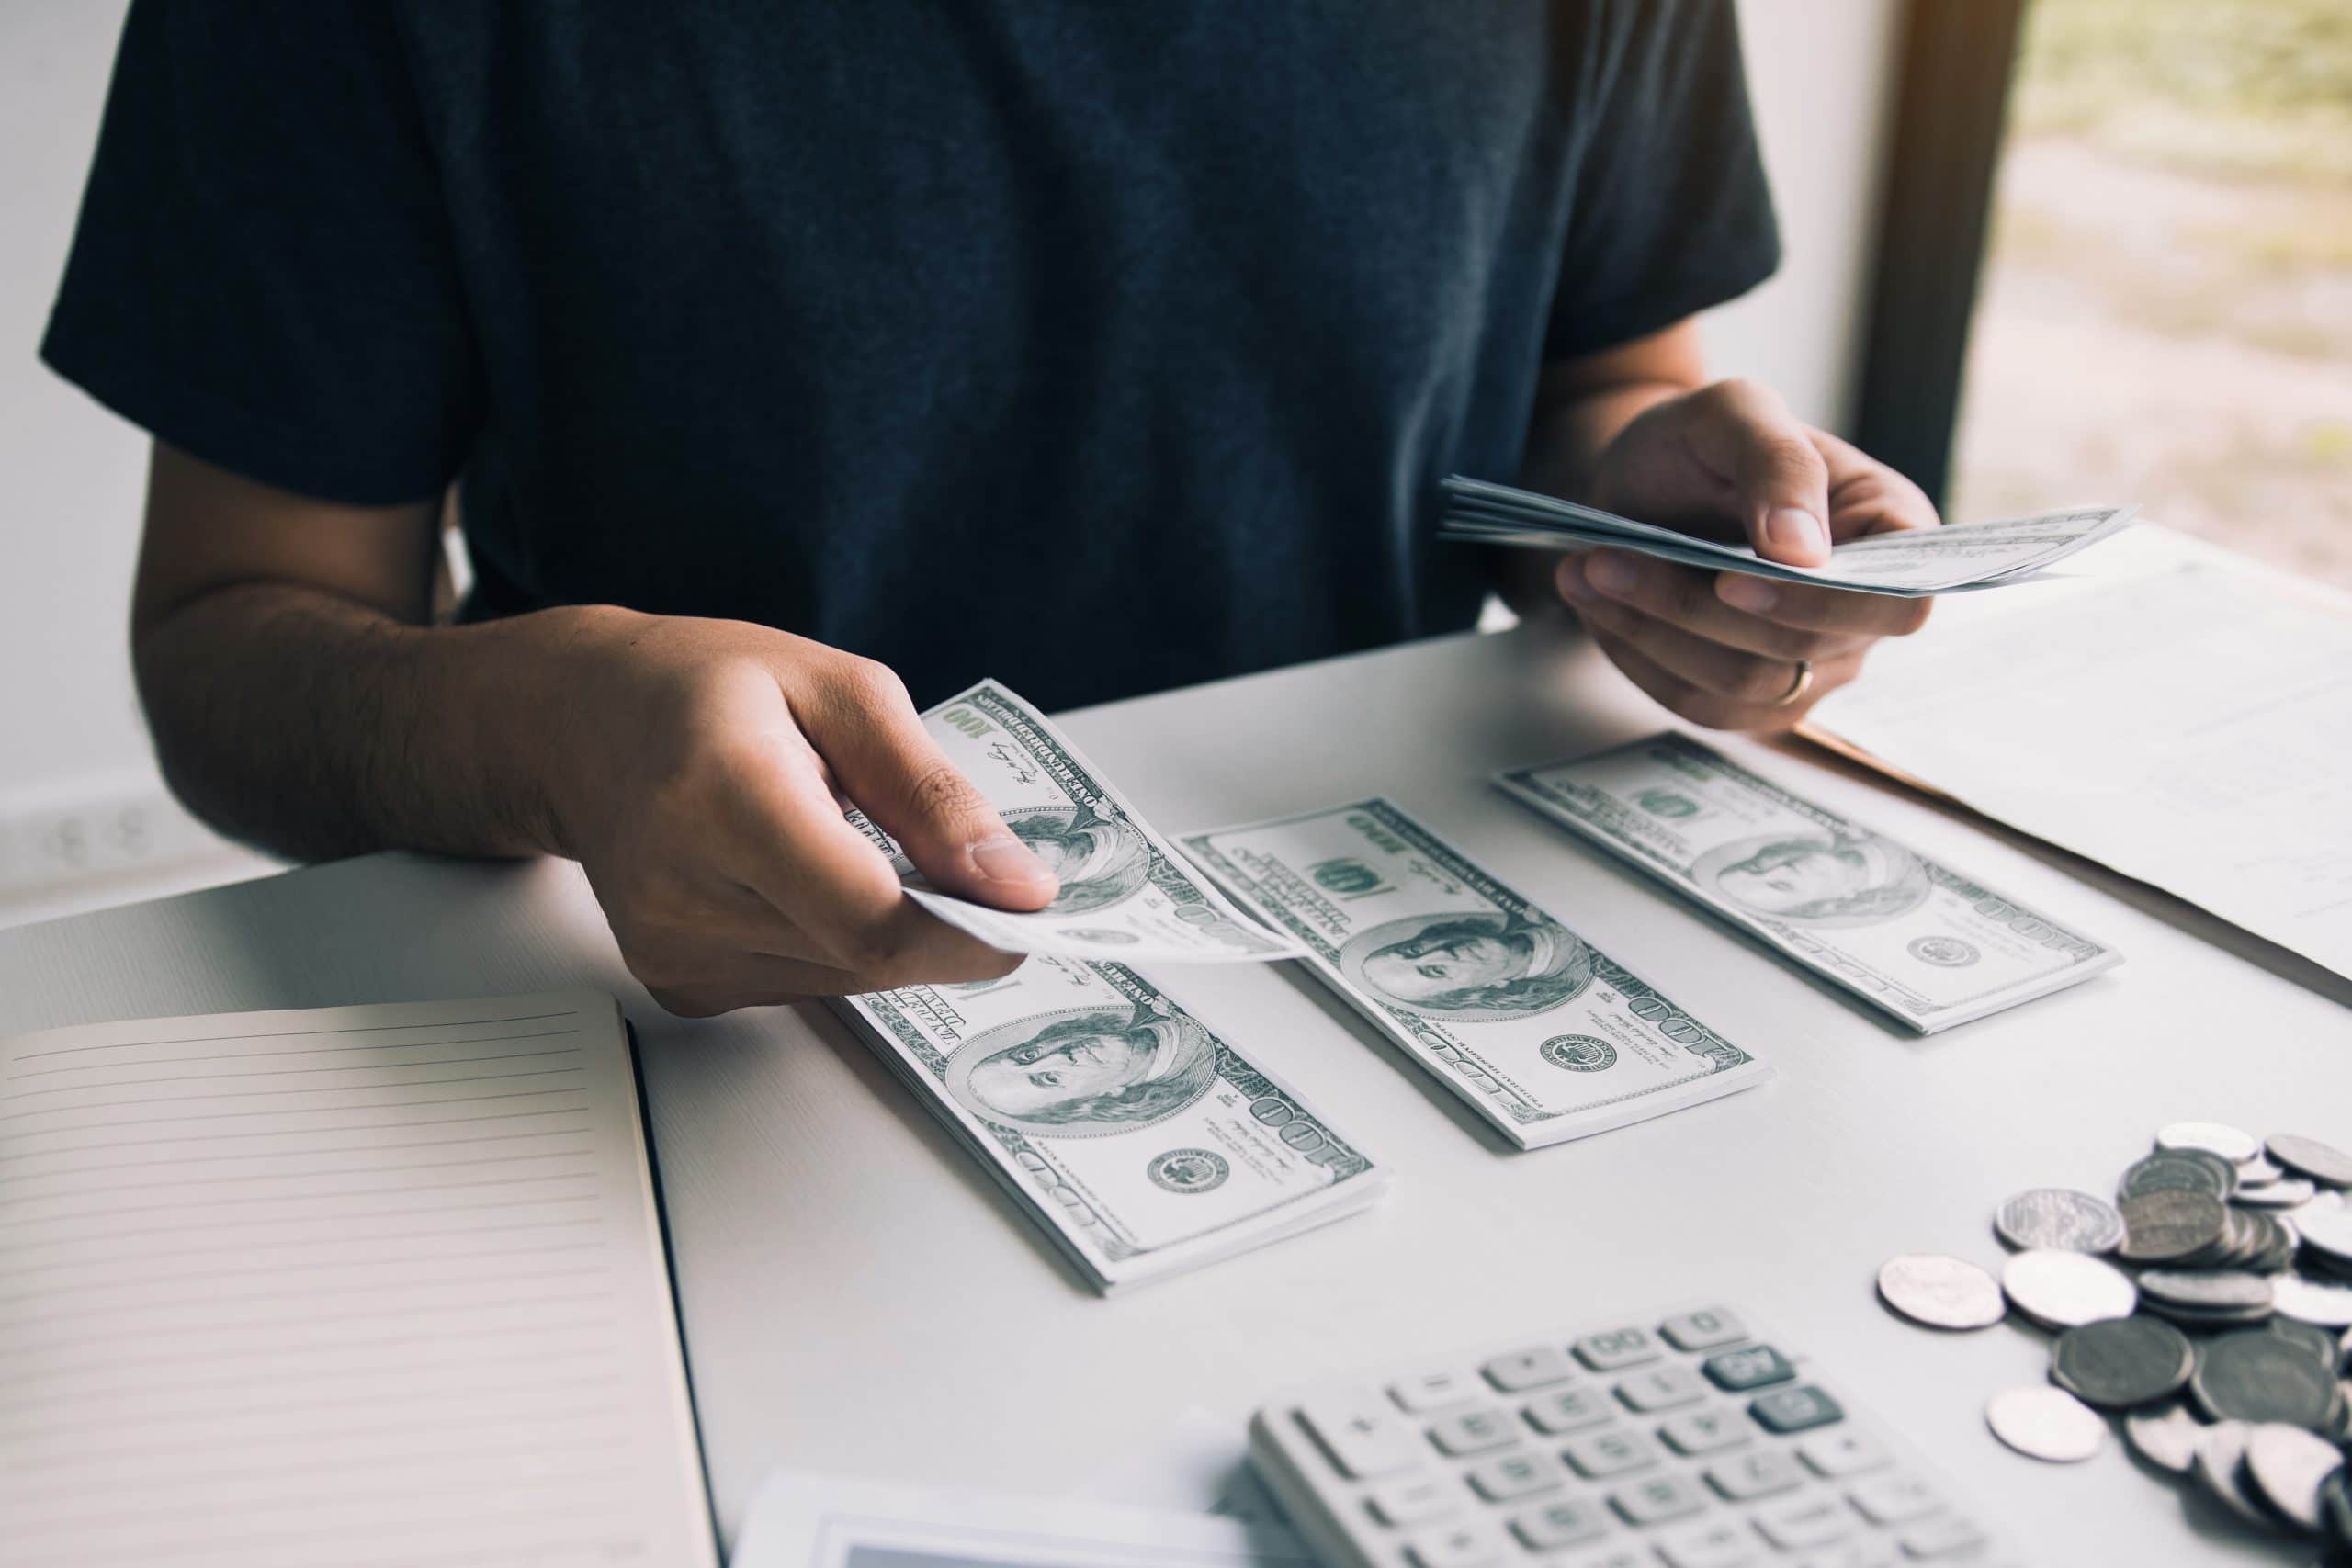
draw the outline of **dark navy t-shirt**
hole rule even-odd
[[[1476,555],[1430,539],[1435,480],[1450,470],[1507,479],[1519,468],[1539,366],[1649,333],[1759,281],[1778,254],[1728,0],[865,0],[839,5],[730,0],[135,0],[74,251],[43,351],[51,366],[164,440],[262,482],[350,503],[414,502],[461,478],[478,615],[583,602],[763,622],[888,661],[926,704],[985,673],[1057,708],[1466,626],[1482,595]]]

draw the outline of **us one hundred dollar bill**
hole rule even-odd
[[[1894,840],[1777,785],[1687,736],[1670,732],[1581,760],[1506,772],[1495,779],[1502,790],[1625,860],[1822,977],[1924,1034],[1976,1019],[2087,978],[2121,962],[2117,952]]]
[[[1209,831],[1183,840],[1214,877],[1297,939],[1317,975],[1380,1030],[1523,1149],[1570,1140],[1719,1097],[1763,1080],[1771,1070],[1384,799],[1374,798],[1280,820]]]
[[[912,987],[840,999],[835,1008],[1103,1292],[1200,1265],[1331,1220],[1374,1201],[1389,1173],[1176,999],[1127,966],[1043,955],[998,981]]]
[[[1027,846],[1060,877],[1060,891],[1048,908],[1034,912],[1007,912],[947,895],[929,886],[895,840],[854,807],[849,818],[892,859],[910,895],[924,908],[999,951],[1154,963],[1278,959],[1295,955],[1294,946],[1240,913],[1167,842],[1041,714],[1002,686],[986,680],[922,716],[927,730]]]

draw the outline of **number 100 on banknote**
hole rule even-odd
[[[1184,844],[1213,878],[1300,943],[1318,976],[1394,1042],[1523,1149],[1566,1141],[1710,1100],[1761,1081],[1771,1070],[1385,800],[1370,799],[1279,820],[1190,836]]]

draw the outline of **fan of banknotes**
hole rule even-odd
[[[1562,550],[1608,547],[1696,567],[1902,597],[1914,597],[2000,587],[2018,582],[2118,533],[2132,521],[2138,508],[2104,506],[2053,512],[2013,519],[1866,536],[1834,547],[1827,566],[1798,567],[1766,560],[1744,545],[1714,542],[1635,521],[1585,505],[1498,484],[1455,476],[1444,479],[1445,505],[1438,534],[1450,540]]]

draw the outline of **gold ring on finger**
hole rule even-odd
[[[1792,679],[1788,689],[1778,700],[1775,705],[1784,707],[1793,705],[1803,698],[1810,689],[1814,680],[1814,668],[1810,660],[1801,660],[1797,662]]]

